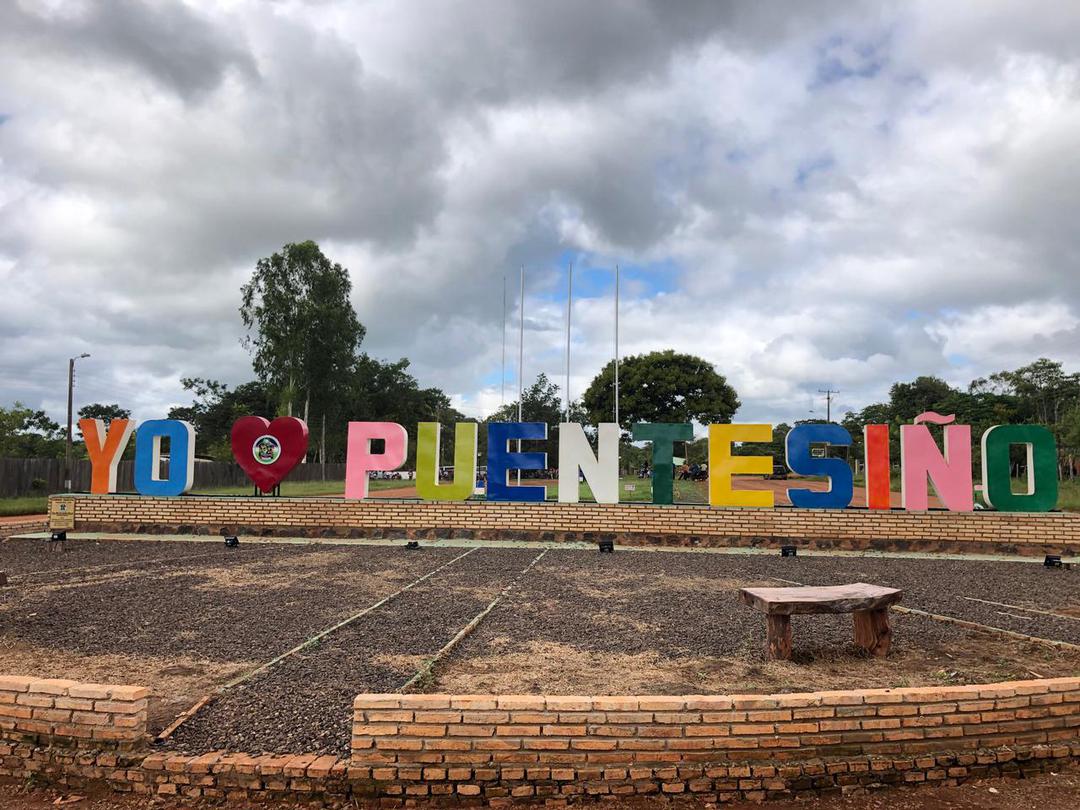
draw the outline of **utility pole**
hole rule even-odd
[[[818,389],[818,392],[825,395],[827,407],[827,414],[826,421],[831,423],[831,400],[835,394],[841,393],[837,390],[825,389]]]
[[[76,360],[91,357],[87,352],[75,357],[69,358],[67,398],[67,423],[64,482],[66,491],[72,492],[72,434],[73,412],[73,389],[74,367]]]

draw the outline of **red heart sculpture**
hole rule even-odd
[[[304,421],[295,417],[278,417],[272,421],[256,416],[245,416],[236,421],[231,430],[231,446],[235,460],[253,482],[264,492],[271,492],[305,456],[308,446],[308,427]]]

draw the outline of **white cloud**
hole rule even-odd
[[[369,332],[364,349],[387,358],[409,357],[423,384],[442,386],[471,415],[499,405],[502,277],[528,266],[526,378],[542,370],[563,384],[563,311],[559,298],[567,256],[585,266],[665,267],[627,276],[622,313],[623,354],[672,347],[706,356],[737,386],[747,420],[791,420],[805,416],[820,387],[841,388],[840,410],[882,399],[892,381],[939,373],[955,383],[1047,355],[1080,365],[1077,293],[1079,170],[1073,156],[1080,133],[1080,11],[1010,2],[792,4],[783,15],[757,4],[628,2],[615,9],[590,3],[442,2],[191,2],[47,4],[22,0],[0,9],[0,319],[0,382],[5,400],[19,398],[61,414],[66,357],[89,350],[78,381],[81,401],[120,401],[147,419],[182,401],[181,374],[243,382],[252,372],[240,344],[239,289],[256,260],[294,239],[315,238],[353,273],[355,305]],[[585,273],[575,307],[573,394],[579,395],[612,352],[610,283]],[[516,393],[516,320],[510,319],[508,397]]]

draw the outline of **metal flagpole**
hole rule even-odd
[[[570,388],[571,360],[571,323],[572,301],[572,288],[573,266],[571,261],[568,268],[568,285],[567,302],[566,325],[566,414],[565,421],[570,422],[571,397]]]
[[[522,422],[523,410],[522,412],[523,398],[523,349],[524,315],[525,274],[523,264],[520,269],[520,290],[519,313],[519,364],[518,368],[519,386],[518,411],[518,422]],[[520,487],[521,477],[521,470],[517,469],[517,483]],[[520,439],[518,441],[518,453],[522,452],[522,443]]]
[[[617,425],[619,424],[619,291],[620,273],[619,266],[616,264],[615,273],[615,345],[614,368],[614,418]]]
[[[505,408],[505,377],[506,355],[506,320],[507,310],[506,303],[507,293],[506,276],[504,272],[503,279],[502,318],[502,350],[501,373],[501,408]]]

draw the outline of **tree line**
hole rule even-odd
[[[508,402],[483,420],[467,419],[439,387],[424,387],[409,370],[409,359],[381,360],[360,349],[367,332],[349,301],[352,288],[348,270],[328,259],[314,241],[292,243],[257,263],[249,280],[241,288],[239,313],[246,330],[242,343],[252,356],[253,380],[232,387],[214,379],[188,376],[180,380],[192,403],[171,409],[167,416],[191,422],[196,430],[199,457],[231,460],[230,429],[241,415],[295,415],[306,419],[311,435],[309,460],[344,461],[348,420],[395,421],[410,432],[409,468],[414,465],[418,422],[517,421],[518,401]],[[1043,358],[1023,367],[974,380],[962,390],[935,376],[922,376],[890,386],[888,399],[845,414],[841,423],[852,434],[853,446],[830,450],[856,460],[862,457],[862,429],[865,424],[890,424],[894,463],[899,457],[899,427],[926,410],[955,414],[958,422],[972,425],[974,436],[996,423],[1040,423],[1052,429],[1068,465],[1080,443],[1080,374],[1066,373],[1061,362]],[[710,362],[694,355],[667,350],[622,358],[619,365],[619,421],[624,427],[639,422],[691,422],[699,425],[730,422],[741,404],[734,388]],[[558,386],[542,373],[522,393],[521,420],[548,424],[550,441],[545,446],[552,468],[558,465],[558,426],[564,419],[589,426],[614,420],[614,360],[601,369],[579,399],[567,406]],[[16,403],[0,410],[0,457],[62,457],[65,430],[43,412]],[[127,418],[131,413],[117,404],[92,403],[79,409],[78,418]],[[784,439],[791,426],[783,422],[775,427],[772,445],[736,448],[734,452],[783,454]],[[647,450],[633,447],[624,429],[625,468],[647,465]],[[690,461],[706,461],[706,441],[687,442],[684,451]],[[441,463],[453,464],[453,429],[442,432]],[[479,431],[481,459],[486,455],[486,431]],[[85,457],[85,450],[76,443],[76,454]]]

